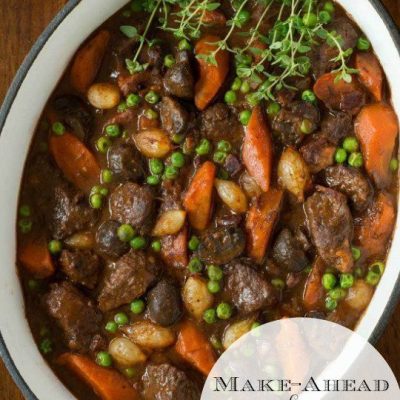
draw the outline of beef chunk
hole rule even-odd
[[[276,240],[272,250],[272,256],[275,262],[287,270],[291,272],[299,272],[306,268],[310,264],[303,250],[301,244],[297,240],[290,230],[285,228],[279,234]]]
[[[67,275],[72,282],[82,284],[82,285],[92,289],[96,286],[98,280],[99,260],[98,256],[89,250],[63,250],[59,260],[61,266],[61,270]]]
[[[118,143],[110,147],[107,155],[108,167],[113,173],[114,180],[119,181],[124,181],[129,180],[136,181],[142,178],[144,174],[144,171],[141,156],[133,146],[125,143]]]
[[[81,140],[85,140],[88,136],[92,127],[93,117],[90,109],[87,105],[82,99],[77,96],[73,95],[65,95],[59,97],[55,99],[53,103],[55,110],[59,112],[62,116],[63,120],[73,131]]]
[[[192,99],[194,95],[194,79],[192,71],[189,63],[185,62],[176,62],[172,67],[168,69],[163,79],[164,88],[169,94],[180,98],[187,99]]]
[[[352,117],[349,113],[343,112],[330,112],[323,120],[321,126],[321,130],[330,142],[336,146],[340,143],[343,138],[352,134],[353,128]]]
[[[66,183],[61,183],[54,188],[54,196],[50,212],[50,225],[53,236],[56,239],[62,239],[76,232],[92,226],[96,220],[96,215],[94,210],[89,207],[88,202],[83,193],[76,190],[70,185]]]
[[[168,326],[173,324],[178,321],[182,314],[182,305],[180,292],[174,284],[166,280],[163,280],[158,283],[150,292],[147,299],[149,315],[152,321],[163,326]]]
[[[309,168],[311,173],[317,173],[330,166],[334,164],[334,158],[336,150],[336,146],[331,143],[325,135],[319,134],[311,137],[309,141],[300,148],[300,152],[303,157]]]
[[[229,154],[226,158],[224,162],[224,167],[228,174],[232,177],[234,177],[238,175],[242,170],[242,165],[239,159],[235,155],[231,154]]]
[[[141,186],[135,183],[128,182],[117,188],[113,191],[110,197],[110,208],[111,218],[123,224],[125,223],[130,224],[134,227],[140,229],[153,212],[154,200],[153,194],[149,188]]]
[[[184,372],[169,364],[165,363],[160,365],[149,365],[146,369],[145,373],[142,378],[144,387],[144,400],[200,400],[200,392],[195,383],[187,377],[187,376]]]
[[[278,114],[273,120],[272,124],[272,128],[278,133],[281,143],[285,145],[298,146],[303,139],[304,135],[301,130],[301,127],[304,120],[308,120],[310,123],[310,131],[312,132],[317,129],[320,121],[320,117],[319,110],[312,103],[301,101],[300,101],[290,103],[287,107],[282,108]]]
[[[200,117],[200,127],[202,135],[215,142],[222,140],[227,140],[235,146],[235,141],[241,142],[243,133],[243,129],[237,118],[226,104],[218,103],[211,106],[202,113]]]
[[[117,81],[119,87],[121,91],[125,97],[133,92],[137,92],[144,88],[151,89],[160,92],[162,89],[162,83],[160,75],[151,73],[148,69],[145,71],[141,72],[130,75],[120,74]]]
[[[161,46],[160,45],[156,45],[148,46],[150,45],[145,45],[142,52],[141,51],[139,60],[141,64],[147,64],[151,67],[158,69],[162,68],[163,60],[163,51]]]
[[[218,209],[215,216],[215,223],[217,227],[238,227],[241,223],[243,220],[243,216],[239,214],[235,214],[223,207],[223,208]]]
[[[341,272],[346,273],[352,270],[353,264],[353,259],[351,249],[351,243],[353,235],[353,220],[348,206],[346,197],[342,194],[334,190],[318,186],[316,192],[308,198],[305,204],[305,209],[308,221],[308,227],[313,243],[317,249],[319,255],[324,260],[326,264],[337,269]]]
[[[120,225],[117,221],[107,220],[100,225],[96,233],[96,250],[102,255],[106,257],[116,258],[121,256],[126,253],[129,249],[129,245],[123,242],[118,238],[117,231]]]
[[[327,168],[325,172],[325,179],[328,186],[344,194],[350,198],[353,208],[358,211],[363,211],[368,205],[372,196],[372,188],[367,178],[357,169],[340,165]]]
[[[222,264],[228,263],[242,254],[245,248],[245,236],[241,228],[235,227],[219,227],[217,228],[211,228],[207,230],[202,234],[198,251],[198,255],[201,260],[207,263]]]
[[[160,115],[162,126],[168,133],[172,135],[177,134],[181,134],[185,132],[187,128],[189,120],[189,114],[181,104],[177,101],[170,97],[163,97],[163,98],[160,104]]]
[[[117,261],[107,267],[100,290],[98,298],[99,306],[102,311],[108,311],[116,308],[124,304],[126,304],[143,295],[147,290],[155,281],[158,273],[158,269],[153,259],[140,252],[136,252],[132,250]]]
[[[102,315],[94,306],[91,301],[87,298],[69,282],[52,284],[50,292],[45,296],[45,305],[50,316],[57,320],[57,322],[63,332],[68,345],[71,350],[84,352],[88,350],[91,343],[92,339],[100,329],[100,325],[102,320]]]
[[[338,62],[331,61],[338,56],[338,50],[336,46],[331,46],[326,42],[318,45],[314,51],[312,58],[312,65],[315,75],[318,77],[327,72],[331,71],[339,66]],[[335,31],[341,38],[341,45],[343,50],[347,50],[355,47],[359,36],[350,21],[346,18],[342,17],[335,20],[329,27],[329,31]]]
[[[227,271],[225,275],[226,281],[226,286],[225,291],[232,300],[233,303],[241,313],[251,313],[272,305],[276,302],[276,296],[272,285],[265,280],[261,274],[244,262],[238,261],[234,261],[227,267]]]

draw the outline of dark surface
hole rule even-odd
[[[14,75],[16,69],[40,32],[45,27],[52,16],[65,2],[58,0],[47,0],[45,10],[42,6],[43,4],[37,0],[26,0],[30,4],[25,4],[25,8],[17,7],[19,2],[15,0],[10,0],[7,5],[0,7],[0,20],[4,21],[1,29],[5,29],[2,33],[7,32],[7,36],[8,40],[1,44],[0,61],[0,95],[2,99]],[[398,338],[400,335],[399,311],[392,320],[383,338],[380,343],[380,348],[394,370],[396,375],[400,377],[400,362],[397,357],[399,344]],[[3,372],[0,369],[0,399],[20,399],[21,397],[8,380],[7,375],[3,376]],[[393,10],[398,12],[398,6],[394,0],[387,0]]]

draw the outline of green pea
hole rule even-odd
[[[240,121],[242,125],[247,126],[250,120],[251,116],[251,111],[249,110],[245,110],[241,112],[240,111],[239,117],[239,121]]]
[[[229,173],[225,170],[226,169],[220,168],[217,175],[219,179],[228,180],[230,176],[229,177]]]
[[[30,279],[28,282],[28,288],[32,291],[37,291],[39,289],[41,285],[39,281],[35,279]]]
[[[112,366],[112,358],[110,354],[107,352],[104,351],[97,353],[96,360],[96,362],[99,366],[107,368]]]
[[[102,187],[101,187],[99,192],[102,196],[106,197],[109,193],[109,192],[108,188]]]
[[[364,276],[364,272],[362,268],[361,267],[357,267],[356,269],[355,267],[354,273],[355,277],[359,278],[363,278]]]
[[[33,224],[31,220],[27,219],[24,218],[24,219],[19,220],[18,225],[20,229],[21,233],[26,234],[30,232],[31,232]]]
[[[248,94],[249,93],[251,88],[250,89],[250,85],[248,81],[243,81],[240,88],[240,92],[244,94]]]
[[[201,140],[199,144],[196,148],[195,150],[198,155],[204,155],[208,154],[211,150],[211,144],[209,140],[204,138],[204,139]]]
[[[215,323],[217,320],[217,314],[215,309],[207,309],[203,314],[203,319],[206,323],[211,324]]]
[[[113,174],[111,170],[109,169],[103,169],[101,172],[101,182],[104,183],[110,183],[112,182]]]
[[[357,41],[357,49],[361,51],[367,51],[371,48],[371,44],[367,38],[365,37],[359,37]]]
[[[162,245],[160,240],[156,240],[151,243],[151,247],[153,251],[158,253],[159,252],[161,251]]]
[[[237,100],[237,96],[235,92],[232,90],[230,90],[226,92],[224,98],[225,102],[230,105],[234,104]]]
[[[178,44],[178,49],[181,51],[188,50],[189,52],[192,48],[191,44],[186,39],[182,39]]]
[[[371,270],[370,271],[369,270],[365,279],[368,284],[372,286],[376,286],[379,282],[381,278],[381,275]]]
[[[118,124],[109,124],[105,129],[107,136],[114,138],[121,136],[121,130]]]
[[[100,153],[105,154],[111,146],[112,144],[109,138],[104,136],[101,136],[96,142],[96,148]]]
[[[64,125],[60,122],[54,122],[52,126],[52,130],[55,135],[60,136],[64,134],[66,129]]]
[[[270,103],[267,108],[267,113],[270,117],[274,117],[280,112],[281,108],[281,107],[278,102],[277,104],[276,102],[274,103]]]
[[[346,292],[344,289],[337,287],[339,288],[335,288],[329,291],[329,297],[334,300],[338,300],[337,301],[342,299],[346,296]]]
[[[103,205],[103,196],[100,194],[94,194],[90,196],[89,201],[91,207],[95,209],[100,209]]]
[[[219,282],[217,281],[210,280],[207,284],[208,291],[213,294],[220,292],[221,288],[221,286]]]
[[[154,120],[158,118],[159,115],[158,114],[155,110],[149,109],[147,109],[144,114],[146,118],[150,120]]]
[[[165,178],[171,180],[173,180],[177,178],[179,174],[179,169],[172,165],[165,167]]]
[[[398,170],[399,166],[399,161],[396,159],[392,159],[390,162],[390,169],[392,172],[396,172]]]
[[[227,303],[223,302],[217,306],[217,317],[220,319],[225,320],[229,319],[232,315],[233,311],[231,305]]]
[[[185,159],[184,155],[180,152],[173,152],[171,156],[171,165],[177,168],[182,168],[185,164]]]
[[[251,15],[249,11],[244,9],[243,8],[236,16],[236,20],[238,21],[238,25],[241,26],[248,22],[250,19]]]
[[[192,235],[188,243],[188,248],[192,251],[196,251],[198,249],[200,242],[198,238],[199,237]]]
[[[222,343],[217,337],[213,336],[211,336],[210,341],[211,345],[217,350],[221,350],[223,347]]]
[[[141,97],[138,94],[132,93],[128,95],[126,99],[126,105],[129,107],[135,107],[139,105],[141,101]]]
[[[370,265],[369,269],[373,271],[378,274],[383,275],[385,268],[385,267],[384,263],[377,261]]]
[[[346,150],[342,148],[338,148],[335,153],[335,159],[336,163],[341,164],[343,164],[347,159],[347,154]]]
[[[327,24],[331,22],[332,20],[332,15],[327,11],[324,10],[320,12],[318,17],[322,24]]]
[[[48,248],[51,254],[55,255],[61,253],[63,247],[61,241],[57,240],[51,240],[48,245]]]
[[[231,90],[236,91],[238,91],[240,88],[242,84],[242,80],[241,82],[240,78],[236,77],[233,82],[231,86]]]
[[[301,124],[300,129],[303,134],[308,134],[312,133],[314,129],[314,125],[313,125],[312,121],[308,120],[309,119],[304,119]]]
[[[213,157],[213,161],[218,164],[223,164],[225,162],[227,155],[227,153],[220,151],[218,151],[214,153]]]
[[[137,373],[135,369],[131,367],[127,368],[126,367],[123,371],[124,375],[128,378],[130,379],[136,376],[136,372]]]
[[[153,91],[150,91],[146,94],[145,99],[149,104],[155,104],[159,102],[160,98],[160,97],[157,93]]]
[[[360,152],[357,152],[350,154],[348,161],[349,165],[356,168],[361,168],[363,165],[363,157],[361,153]]]
[[[129,319],[127,315],[123,312],[118,312],[120,313],[115,314],[114,319],[115,323],[119,326],[121,326],[125,325],[129,323]]]
[[[52,352],[53,350],[53,344],[51,339],[47,338],[43,340],[42,341],[40,344],[40,349],[42,353],[46,355]]]
[[[336,286],[337,282],[337,279],[335,275],[331,273],[325,273],[322,278],[322,283],[323,287],[327,290],[331,290],[332,289]]]
[[[19,215],[23,217],[27,217],[31,216],[31,211],[30,206],[26,205],[22,205],[19,209]]]
[[[325,306],[328,311],[333,311],[337,308],[338,304],[337,301],[328,296],[325,301]]]
[[[172,67],[175,63],[176,61],[172,54],[169,54],[164,57],[164,66],[168,68]]]
[[[223,277],[223,272],[221,268],[215,265],[212,264],[207,267],[207,274],[210,280],[215,281],[220,281]]]
[[[305,26],[310,27],[314,27],[317,25],[318,21],[317,15],[311,12],[304,15],[302,20]]]
[[[271,280],[271,284],[277,289],[279,290],[283,290],[285,287],[285,283],[282,279],[278,278],[275,278]]]
[[[164,165],[162,161],[159,159],[153,158],[149,160],[149,167],[152,174],[157,175],[161,174],[162,173],[164,169]]]
[[[221,151],[229,153],[232,149],[232,148],[231,144],[227,141],[226,140],[222,140],[217,143],[217,149]]]
[[[118,105],[117,110],[118,113],[122,113],[126,111],[128,107],[127,102],[124,101],[122,102]]]
[[[158,185],[160,182],[160,177],[157,175],[151,175],[146,178],[146,181],[149,185],[154,186]]]
[[[105,326],[105,330],[110,333],[116,333],[118,329],[118,325],[117,323],[113,321],[109,321]]]
[[[188,268],[191,273],[198,273],[202,271],[203,265],[202,263],[198,257],[194,257],[189,261]]]
[[[361,250],[358,248],[354,246],[352,246],[352,253],[354,261],[358,261],[361,257]]]
[[[335,12],[335,8],[334,4],[330,1],[326,2],[325,1],[323,8],[326,11],[332,14]]]
[[[141,299],[135,299],[130,305],[130,309],[132,313],[137,315],[143,313],[143,312],[145,308],[145,304],[143,300]]]
[[[359,148],[359,145],[358,140],[354,137],[346,137],[343,142],[343,143],[342,147],[348,152],[350,153],[357,152]]]
[[[181,134],[174,134],[172,137],[172,141],[177,144],[181,144],[185,139],[185,135]]]
[[[354,277],[352,274],[346,273],[340,275],[340,287],[343,289],[347,289],[351,288],[354,284]]]
[[[316,100],[316,96],[313,91],[309,90],[305,90],[302,94],[302,100],[312,103],[314,103]]]
[[[132,240],[136,233],[133,227],[129,224],[122,224],[124,225],[120,225],[117,231],[117,235],[120,241],[121,240],[123,242],[129,242]]]
[[[146,245],[146,239],[140,236],[137,236],[130,241],[130,244],[131,248],[135,250],[139,250],[143,249]]]

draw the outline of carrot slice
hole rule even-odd
[[[220,12],[215,10],[211,11],[205,10],[203,16],[201,17],[203,23],[214,25],[225,25],[226,21],[226,18],[223,13]]]
[[[219,50],[215,55],[216,65],[208,63],[204,58],[197,58],[199,66],[199,79],[195,86],[195,101],[196,107],[200,110],[204,110],[217,94],[224,82],[229,70],[229,53],[225,50]],[[198,41],[195,47],[195,52],[197,56],[208,56],[218,49],[214,43],[220,40],[219,36],[207,35]]]
[[[253,205],[248,212],[246,221],[247,243],[247,248],[248,256],[258,263],[261,263],[265,255],[268,244],[276,222],[278,220],[283,198],[283,191],[271,188],[268,192],[262,194]]]
[[[391,183],[392,175],[390,171],[390,161],[392,157],[399,128],[397,116],[390,106],[382,103],[368,104],[363,108],[357,117],[355,123],[355,132],[360,142],[367,172],[371,177],[379,188],[385,188]]]
[[[185,195],[183,205],[188,213],[190,223],[195,229],[202,230],[206,228],[209,222],[212,204],[212,197],[216,167],[212,162],[206,161],[196,172]]]
[[[35,277],[41,279],[47,278],[51,276],[55,273],[55,267],[52,258],[48,249],[48,245],[44,238],[40,238],[39,240],[33,240],[28,242],[24,244],[20,247],[18,256],[19,260],[25,269],[31,274]]]
[[[317,257],[310,272],[304,287],[303,300],[304,305],[307,310],[315,310],[320,305],[325,293],[322,284],[322,278],[324,270],[324,264],[321,258]]]
[[[359,78],[361,82],[372,94],[377,101],[382,101],[382,96],[383,74],[381,66],[376,56],[372,53],[357,53],[355,60],[355,65],[359,72]]]
[[[327,107],[336,110],[347,111],[353,114],[356,114],[365,102],[365,94],[361,87],[354,77],[351,82],[347,82],[342,79],[337,79],[337,73],[327,73],[318,78],[314,86],[314,92],[319,99],[324,102]]]
[[[271,135],[261,109],[259,106],[254,108],[247,128],[242,147],[242,158],[248,172],[254,179],[263,191],[268,192],[270,185],[273,154],[273,148]]]
[[[185,360],[192,365],[202,373],[207,376],[211,370],[216,361],[216,356],[209,342],[202,332],[191,322],[187,321],[182,324],[180,329],[175,347],[176,352]]]
[[[94,81],[100,68],[103,59],[110,39],[110,34],[107,30],[102,30],[88,42],[77,52],[71,68],[70,79],[72,86],[78,91],[85,94],[89,87]]]
[[[103,368],[87,357],[78,354],[66,353],[57,358],[59,363],[68,367],[74,372],[93,389],[98,396],[103,400],[137,400],[140,398],[137,392],[121,374],[114,370]]]
[[[50,150],[58,166],[63,172],[67,179],[76,185],[80,189],[87,192],[92,186],[98,182],[100,173],[100,168],[94,156],[86,146],[73,134],[67,132],[60,136],[51,135],[50,140]]]
[[[396,214],[393,199],[386,193],[380,192],[372,204],[361,219],[359,223],[356,227],[356,235],[358,244],[362,247],[364,257],[384,255],[386,248],[387,242],[394,228]]]

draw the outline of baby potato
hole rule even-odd
[[[114,339],[110,342],[108,351],[117,364],[123,367],[130,367],[137,364],[142,363],[146,361],[147,357],[136,344],[126,338],[120,337]]]
[[[224,349],[228,349],[234,342],[247,333],[251,330],[252,325],[255,321],[254,317],[248,319],[242,320],[234,323],[227,327],[224,333],[222,342]]]
[[[206,281],[202,278],[198,276],[191,276],[187,280],[183,289],[182,297],[186,308],[195,318],[200,319],[202,318],[204,312],[212,306],[214,300],[214,296],[208,290]]]
[[[143,155],[149,158],[164,158],[172,149],[172,144],[167,134],[163,130],[159,129],[152,129],[148,130],[142,131],[135,135],[133,138],[137,148]]]
[[[246,196],[241,187],[234,182],[226,180],[216,179],[215,182],[215,186],[219,196],[226,205],[236,213],[246,213],[248,205]]]
[[[152,233],[153,236],[158,236],[173,235],[177,233],[181,230],[184,225],[186,217],[186,211],[180,210],[171,210],[165,212],[161,214],[157,221]]]
[[[304,202],[304,193],[311,183],[310,173],[307,165],[300,154],[295,149],[288,147],[282,153],[278,166],[278,181],[280,185],[294,195],[298,202]]]
[[[360,279],[356,281],[354,285],[348,290],[347,296],[344,301],[348,306],[357,311],[360,312],[364,311],[370,302],[372,298],[374,291],[373,287],[368,284],[364,281]]]
[[[91,86],[88,91],[87,96],[88,100],[93,107],[104,110],[111,109],[119,105],[121,99],[121,95],[118,87],[112,84],[106,83],[96,83]]]

